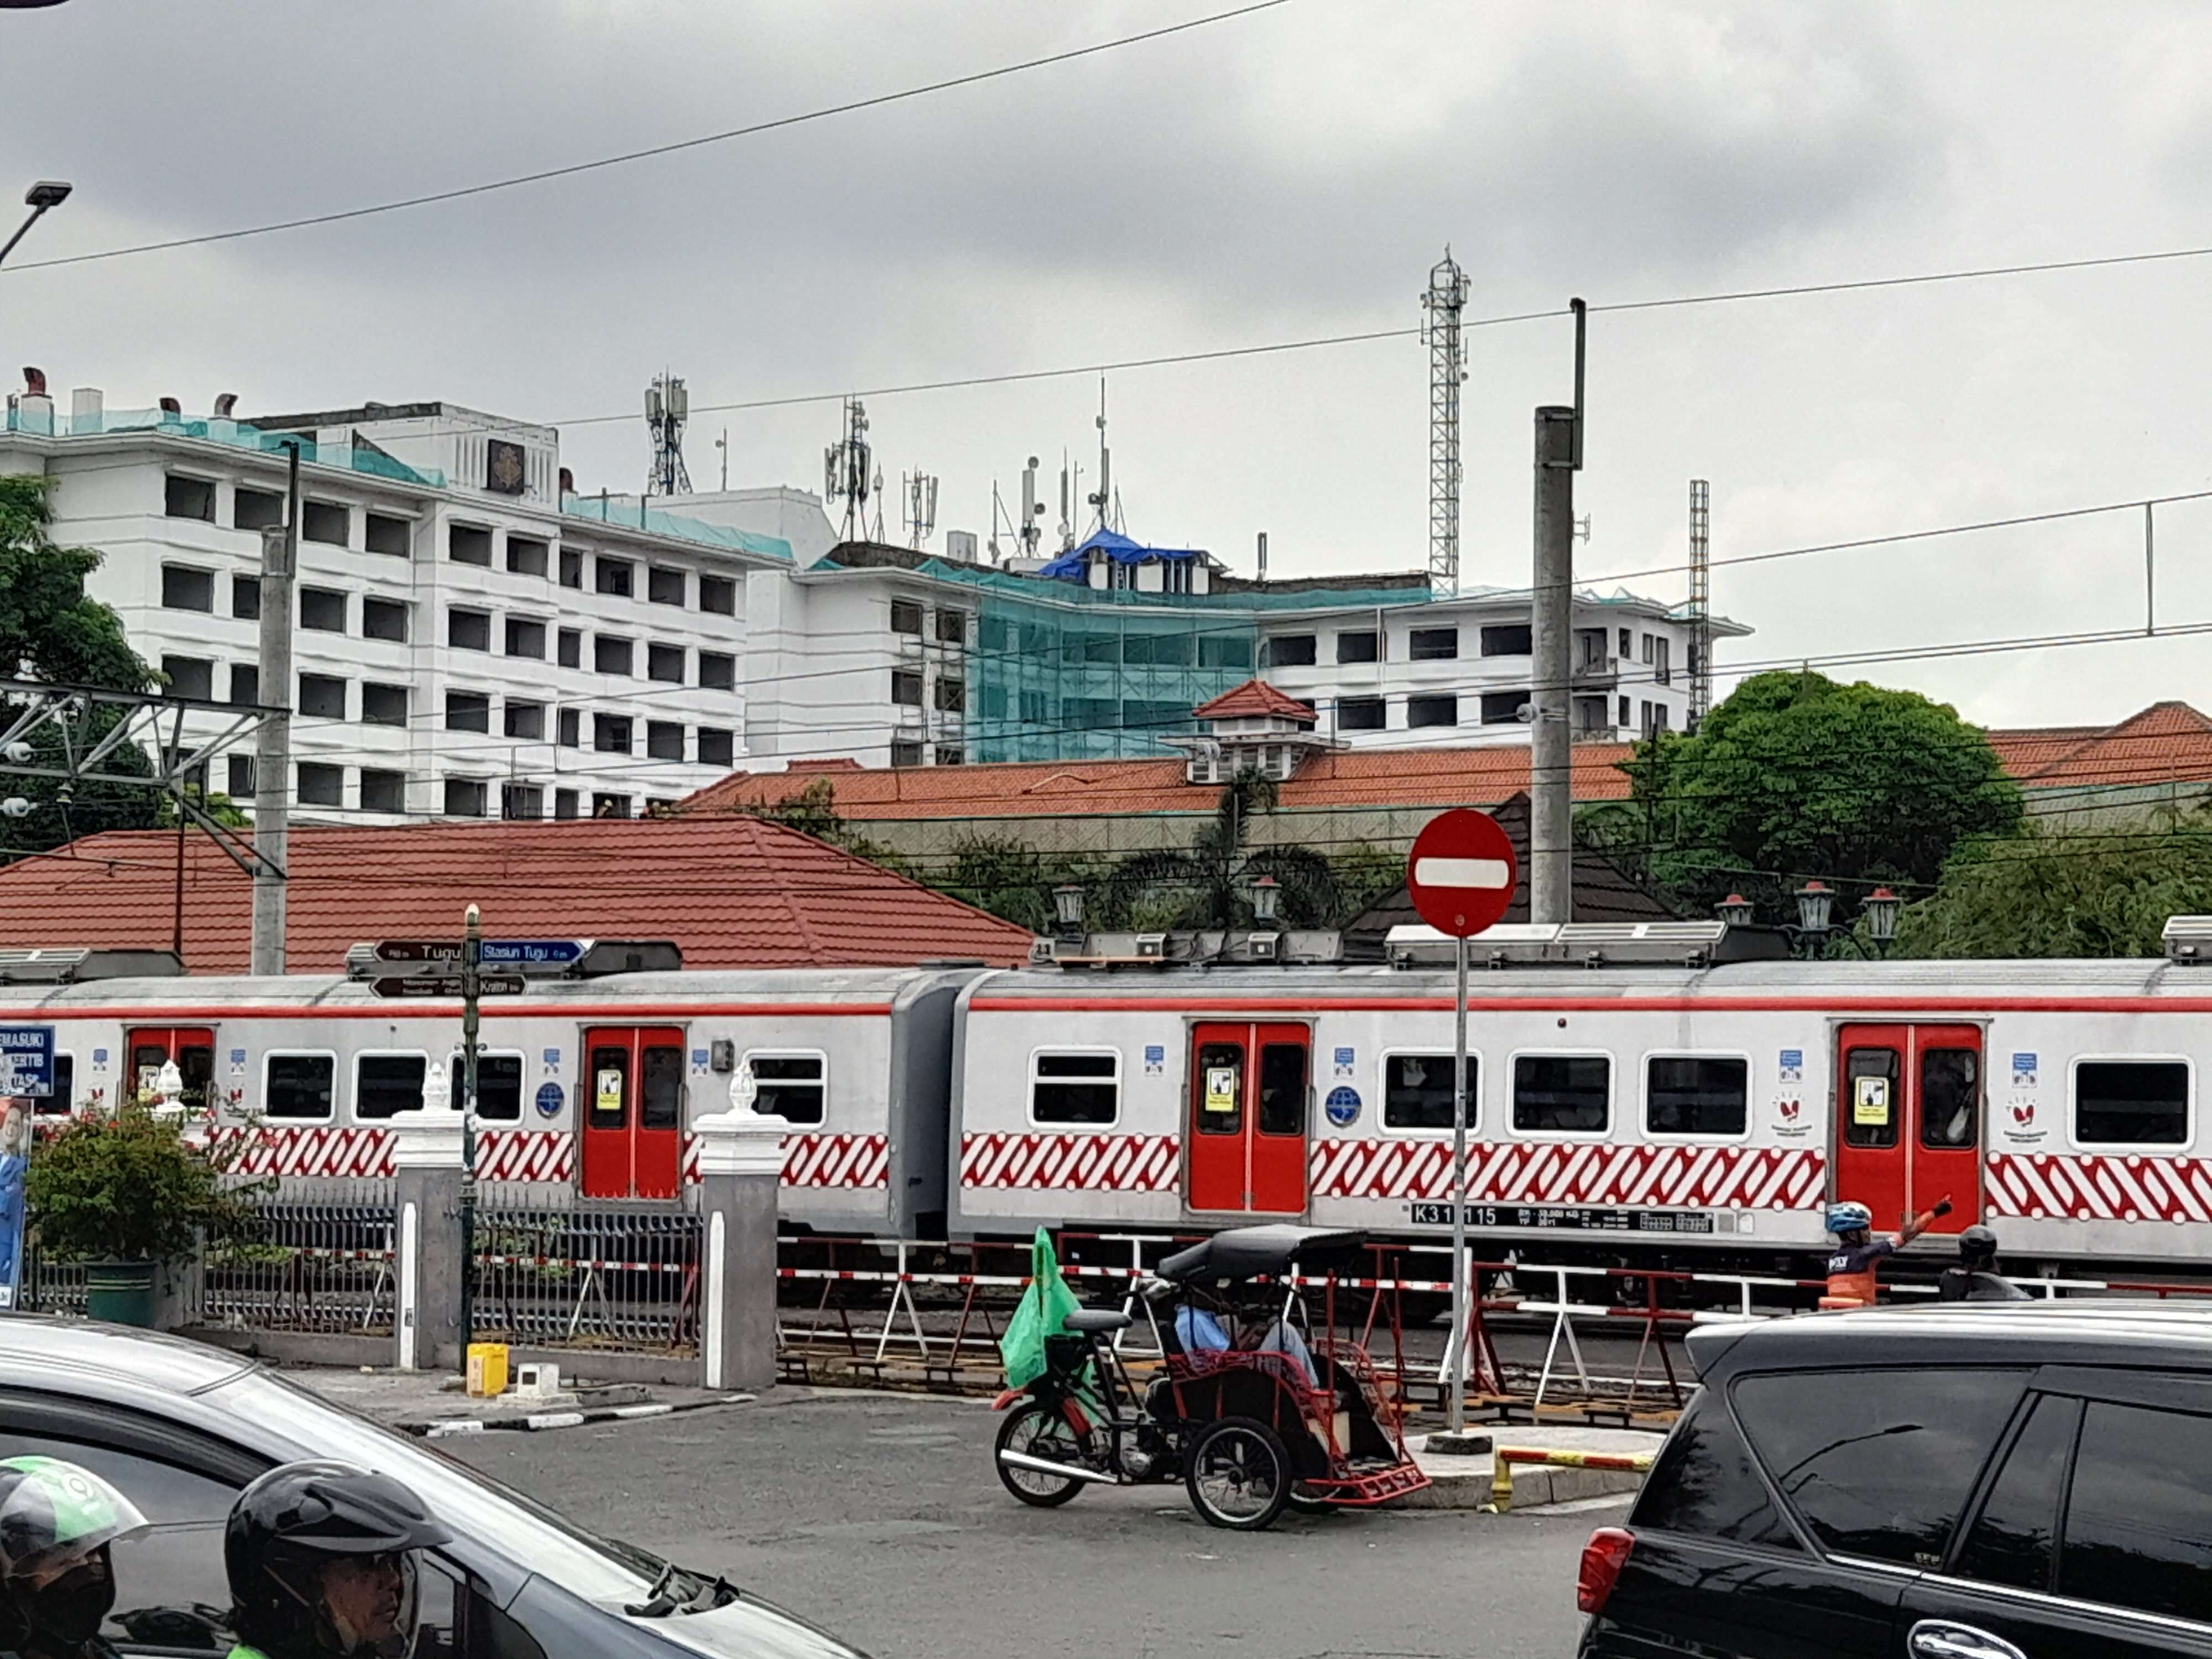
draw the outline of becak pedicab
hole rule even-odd
[[[1134,1322],[1127,1311],[1073,1308],[1043,1340],[1042,1370],[994,1402],[1006,1415],[996,1439],[996,1465],[1004,1485],[1022,1503],[1048,1508],[1071,1501],[1086,1485],[1184,1482],[1195,1510],[1211,1525],[1248,1531],[1270,1527],[1287,1505],[1310,1512],[1388,1504],[1430,1484],[1405,1449],[1400,1402],[1384,1389],[1365,1347],[1337,1336],[1334,1303],[1337,1273],[1357,1261],[1365,1238],[1358,1232],[1273,1224],[1228,1230],[1166,1258],[1139,1289],[1164,1357],[1160,1371],[1140,1389],[1111,1340]],[[1305,1291],[1317,1284],[1328,1304],[1319,1336],[1303,1316]]]

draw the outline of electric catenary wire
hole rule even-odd
[[[81,264],[271,234],[305,228],[350,221],[482,195],[617,167],[912,100],[1068,62],[1181,33],[1288,4],[1290,0],[1256,0],[1255,3],[1084,46],[792,115],[588,161],[377,204],[237,228],[9,264],[0,275]]]

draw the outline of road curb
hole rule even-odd
[[[394,1425],[403,1431],[423,1438],[440,1438],[497,1431],[537,1432],[684,1413],[754,1401],[758,1396],[747,1393],[736,1393],[702,1401],[678,1403],[652,1403],[535,1413],[514,1413],[495,1416],[401,1421]]]

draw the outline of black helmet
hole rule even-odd
[[[404,1659],[415,1641],[416,1553],[452,1537],[407,1487],[390,1477],[337,1462],[302,1462],[274,1468],[246,1486],[234,1503],[227,1526],[223,1551],[234,1608],[233,1627],[242,1640],[276,1659],[301,1659],[316,1653],[338,1659]],[[350,1579],[332,1583],[330,1570],[343,1563],[359,1570]]]
[[[1962,1264],[1971,1268],[1987,1269],[1994,1266],[1998,1246],[1996,1236],[1989,1227],[1977,1224],[1966,1229],[1959,1237],[1959,1250]]]

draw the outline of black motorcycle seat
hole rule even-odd
[[[1066,1315],[1063,1322],[1064,1329],[1073,1332],[1085,1334],[1103,1334],[1118,1331],[1128,1328],[1133,1322],[1132,1316],[1116,1310],[1078,1309]]]

